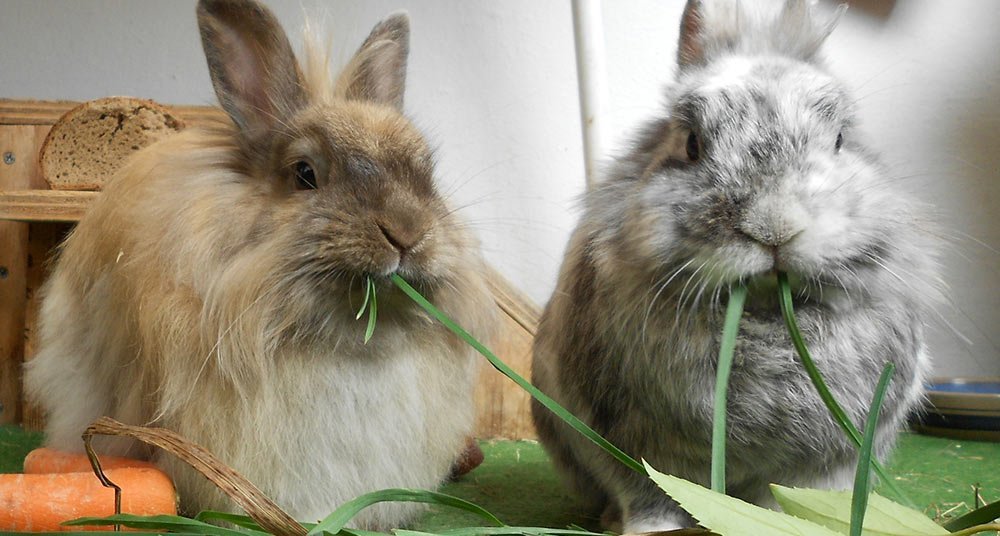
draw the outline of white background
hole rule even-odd
[[[270,4],[297,45],[305,13],[330,33],[336,57],[342,65],[378,19],[395,9],[408,9],[413,23],[406,109],[438,148],[440,178],[445,189],[480,233],[488,259],[541,304],[553,287],[566,240],[576,220],[575,200],[584,187],[570,2],[543,0],[270,0]],[[891,164],[900,188],[914,191],[936,205],[949,248],[944,262],[954,301],[936,321],[931,340],[938,374],[1000,375],[1000,288],[1000,227],[994,214],[1000,195],[1000,2],[985,0],[872,0],[855,2],[825,48],[832,69],[856,91],[866,140]],[[214,102],[196,28],[193,0],[0,0],[0,97],[83,100],[110,95],[136,95],[166,103],[209,104]],[[604,135],[618,149],[630,131],[659,107],[661,89],[672,77],[681,0],[605,0],[604,10],[610,97]]]

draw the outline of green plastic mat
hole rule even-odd
[[[592,529],[597,528],[596,512],[585,512],[582,502],[564,489],[548,458],[538,443],[531,441],[482,441],[486,460],[480,467],[457,481],[445,485],[441,491],[467,499],[484,507],[510,525],[561,527],[576,524]],[[901,437],[898,448],[888,468],[902,490],[932,518],[959,516],[975,507],[977,489],[980,500],[989,502],[1000,500],[1000,443],[953,440],[908,433]],[[0,426],[0,472],[19,472],[24,455],[41,442],[41,434],[28,432],[14,426]],[[481,520],[470,515],[433,506],[414,529],[433,530],[481,524]]]

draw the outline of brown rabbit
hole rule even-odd
[[[215,91],[232,122],[184,132],[135,154],[67,239],[43,296],[40,353],[26,368],[27,391],[47,411],[47,443],[60,449],[81,449],[80,433],[93,419],[106,414],[122,421],[167,427],[205,446],[257,484],[299,520],[315,521],[358,494],[389,487],[434,488],[446,477],[472,425],[471,390],[475,368],[472,352],[399,292],[387,278],[399,273],[477,336],[488,336],[495,306],[482,279],[479,248],[438,193],[433,180],[433,158],[424,138],[401,113],[408,46],[408,18],[397,13],[378,24],[336,81],[314,59],[303,71],[275,17],[264,7],[250,0],[201,0],[196,13]],[[208,482],[171,458],[153,455],[176,481],[185,512],[233,508]],[[358,526],[383,529],[406,523],[419,510],[415,505],[385,504],[367,510],[355,520]],[[356,320],[369,276],[376,283],[379,315],[373,339],[364,344],[365,322]],[[124,439],[102,443],[104,452],[142,456],[150,454]]]

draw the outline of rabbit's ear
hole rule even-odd
[[[822,43],[833,30],[846,8],[846,4],[840,6],[831,14],[812,6],[808,0],[785,0],[780,4],[768,2],[742,2],[738,0],[688,0],[681,21],[677,60],[681,71],[693,65],[704,65],[717,56],[729,53],[758,54],[780,54],[806,61],[813,60]]]
[[[200,0],[196,11],[203,45],[213,85],[221,105],[240,130],[245,140],[252,146],[263,139],[277,125],[305,105],[307,98],[300,70],[288,39],[274,15],[265,7],[252,0]]]
[[[704,10],[701,0],[688,0],[682,15],[678,48],[678,64],[682,67],[703,62],[705,53],[704,34],[705,29]]]
[[[409,48],[409,18],[404,12],[391,15],[376,25],[337,80],[335,92],[338,97],[353,100],[363,100],[391,106],[401,111],[403,105],[407,60]]]

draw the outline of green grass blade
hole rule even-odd
[[[365,294],[363,302],[356,315],[356,320],[360,319],[364,313],[368,305],[372,291],[373,287],[372,281],[370,277],[367,277],[365,285]]]
[[[952,533],[952,536],[970,536],[986,532],[991,532],[992,534],[996,534],[1000,533],[1000,524],[995,524],[992,523],[988,524],[978,525]]]
[[[120,514],[104,517],[85,517],[61,523],[67,526],[80,526],[121,525],[132,528],[211,535],[232,536],[247,536],[249,532],[242,530],[236,530],[209,524],[198,520],[176,516],[163,515],[149,516],[142,516],[127,514]]]
[[[782,272],[778,274],[781,310],[795,348],[812,382],[818,393],[837,423],[856,446],[860,447],[862,438],[861,434],[828,389],[806,346],[799,330],[795,319],[790,286],[786,274]]]
[[[499,359],[488,349],[464,330],[427,300],[401,277],[397,274],[392,274],[392,280],[397,286],[420,306],[481,354],[499,371],[513,381],[544,406],[554,413],[569,425],[624,464],[635,471],[645,474],[645,470],[642,465],[608,441],[578,418],[531,384]]]
[[[367,344],[372,336],[375,328],[377,316],[377,296],[375,290],[375,283],[369,278],[369,291],[366,291],[366,296],[370,294],[369,312],[369,316],[363,343]]]
[[[499,526],[505,526],[502,522],[492,514],[481,507],[463,499],[446,494],[424,490],[406,489],[386,489],[362,495],[344,504],[307,532],[311,536],[322,534],[335,535],[341,531],[348,522],[364,509],[372,505],[383,502],[416,502],[440,505],[460,509],[477,515],[486,520]]]
[[[217,521],[224,521],[240,527],[246,529],[248,534],[269,534],[266,530],[259,526],[253,519],[248,516],[216,511],[205,510],[197,514],[193,519],[204,522]],[[303,524],[308,529],[311,525]]]
[[[779,300],[784,319],[794,346],[815,388],[834,419],[857,448],[861,448],[862,440],[862,435],[830,392],[810,355],[799,330],[794,315],[791,290],[787,274],[783,272],[778,272]],[[882,483],[901,501],[907,506],[915,508],[914,503],[895,485],[879,462],[873,459],[872,464]]]
[[[724,494],[726,490],[726,472],[725,468],[727,405],[727,396],[729,380],[739,326],[747,294],[747,288],[741,285],[731,289],[720,346],[715,391],[712,448],[711,475],[711,490]]]
[[[990,523],[1000,517],[1000,501],[996,501],[988,504],[950,521],[944,524],[944,528],[952,532],[964,530],[978,525]]]
[[[851,507],[850,536],[861,536],[870,491],[869,486],[874,439],[880,412],[886,391],[895,366],[891,363],[887,363],[882,372],[873,397],[865,427],[854,483]]]

